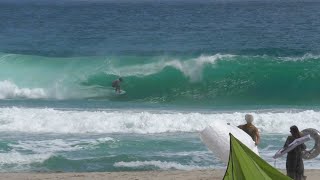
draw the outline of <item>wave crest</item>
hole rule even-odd
[[[235,55],[227,54],[216,54],[208,57],[204,55],[186,60],[182,60],[177,58],[168,58],[170,59],[160,58],[158,61],[146,64],[133,65],[129,66],[119,67],[116,68],[112,66],[104,73],[111,75],[127,77],[134,76],[140,77],[147,76],[158,73],[162,72],[166,68],[171,67],[180,71],[193,82],[200,81],[202,78],[203,70],[206,64],[215,64],[216,60],[229,59],[236,56]]]
[[[6,80],[2,81],[0,81],[0,99],[20,98],[36,99],[47,98],[47,95],[44,89],[40,88],[19,88],[17,85],[10,81]]]

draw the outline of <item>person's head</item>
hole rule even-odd
[[[253,117],[251,114],[246,114],[245,117],[245,119],[248,124],[252,123],[254,118]]]
[[[121,82],[124,80],[120,77],[119,80]]]
[[[290,127],[290,133],[291,133],[293,137],[297,138],[301,137],[300,132],[297,126],[294,125]]]

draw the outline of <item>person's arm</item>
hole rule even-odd
[[[258,145],[260,142],[260,135],[258,129],[256,129],[256,136],[255,145]]]

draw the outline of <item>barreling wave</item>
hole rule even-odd
[[[117,101],[131,101],[163,103],[226,104],[320,104],[320,56],[311,54],[294,57],[279,57],[267,55],[249,55],[221,54],[194,56],[114,56],[58,58],[11,54],[0,54],[0,99],[14,99],[18,98],[33,99],[83,99],[90,98]],[[110,82],[121,76],[124,80],[122,87],[128,92],[122,96],[115,96]]]

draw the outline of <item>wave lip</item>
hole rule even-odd
[[[319,55],[308,53],[304,54],[303,56],[291,57],[281,57],[280,59],[287,61],[301,61],[312,60],[316,60],[320,59],[320,55]]]
[[[216,54],[214,55],[202,55],[195,58],[191,58],[187,60],[182,60],[178,58],[164,59],[160,58],[159,60],[152,63],[135,65],[130,66],[118,67],[119,68],[112,67],[105,72],[107,74],[126,77],[133,76],[142,77],[151,75],[162,72],[166,68],[171,67],[181,72],[192,82],[200,81],[202,77],[204,67],[208,64],[215,64],[217,60],[229,59],[234,57],[237,55],[227,54]]]

